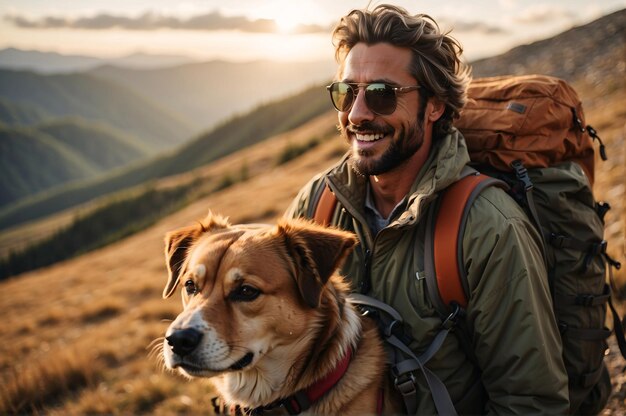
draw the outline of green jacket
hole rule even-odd
[[[463,240],[463,258],[471,291],[466,320],[479,369],[470,361],[456,336],[448,336],[442,347],[428,363],[428,367],[444,382],[459,413],[526,414],[565,414],[568,410],[567,376],[561,356],[562,344],[552,310],[552,303],[540,247],[542,243],[539,235],[518,205],[501,189],[490,187],[481,193],[471,208]],[[285,214],[289,218],[312,216],[310,202],[325,179],[339,200],[332,224],[355,233],[361,242],[344,265],[342,272],[352,283],[355,290],[366,290],[368,294],[389,304],[402,314],[413,341],[410,347],[418,354],[427,348],[440,328],[442,322],[429,298],[425,285],[423,259],[426,211],[439,192],[458,179],[462,168],[470,161],[463,136],[456,131],[434,144],[430,157],[416,179],[406,200],[406,207],[376,236],[372,235],[367,225],[364,208],[367,179],[354,173],[345,159],[326,172],[317,176],[302,189]],[[419,376],[418,414],[436,414],[435,407],[424,379]]]

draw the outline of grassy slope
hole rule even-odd
[[[233,221],[270,221],[282,212],[299,187],[319,169],[335,160],[344,150],[339,140],[329,140],[305,156],[275,168],[278,153],[291,143],[305,143],[322,132],[328,132],[335,114],[329,113],[302,128],[246,150],[205,168],[195,174],[209,179],[247,163],[255,169],[250,180],[201,200],[160,222],[150,229],[106,248],[44,270],[27,274],[0,284],[12,296],[3,296],[0,305],[7,313],[0,326],[14,341],[0,346],[0,383],[27,401],[55,393],[62,406],[58,412],[138,412],[179,411],[206,412],[208,400],[202,393],[202,387],[188,388],[180,379],[159,372],[156,364],[147,357],[147,345],[162,333],[166,325],[161,319],[171,319],[178,308],[178,299],[159,300],[165,277],[162,237],[166,231],[186,225],[205,216],[209,209],[229,215]],[[13,372],[19,365],[29,377],[16,377]],[[170,179],[174,182],[188,180],[193,173]],[[192,408],[185,404],[190,393],[193,398]],[[67,385],[67,391],[58,391],[58,385]],[[45,402],[49,405],[56,401],[48,398]],[[83,368],[88,361],[91,369]]]

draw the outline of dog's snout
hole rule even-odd
[[[193,352],[199,344],[203,335],[202,333],[192,328],[186,328],[174,332],[169,336],[166,339],[173,352],[181,357],[189,354]]]

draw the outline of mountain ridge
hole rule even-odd
[[[32,72],[5,70],[0,70],[0,99],[21,105],[25,105],[42,110],[50,117],[80,116],[86,119],[106,122],[121,130],[125,130],[141,139],[155,153],[181,143],[191,135],[193,130],[182,121],[170,114],[157,104],[111,81],[80,73],[57,75],[43,75]]]

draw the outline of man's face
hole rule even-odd
[[[397,106],[394,112],[388,115],[377,115],[369,109],[365,100],[363,88],[360,88],[351,109],[345,112],[339,112],[339,123],[342,135],[351,146],[351,159],[354,170],[365,175],[380,175],[402,166],[404,162],[411,158],[424,143],[425,138],[422,117],[417,117],[420,113],[419,98],[419,90],[397,94]],[[352,83],[384,82],[393,86],[417,86],[417,80],[408,72],[412,55],[410,49],[397,47],[387,43],[379,43],[372,45],[357,43],[346,56],[341,81]]]

